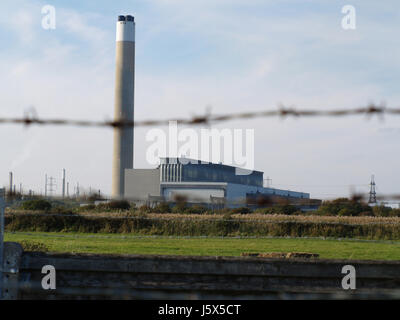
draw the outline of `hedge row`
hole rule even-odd
[[[400,239],[400,224],[369,224],[357,225],[337,223],[307,222],[289,221],[291,222],[246,221],[229,218],[213,219],[168,219],[139,217],[123,218],[69,216],[33,215],[6,216],[6,231],[65,232],[96,233],[132,233],[146,235],[185,236],[240,236],[313,237],[356,238],[383,240],[391,240]]]

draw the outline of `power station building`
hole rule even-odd
[[[205,205],[209,204],[224,205],[222,206],[233,207],[244,206],[252,202],[250,201],[257,197],[284,198],[290,200],[310,199],[310,195],[307,193],[271,188],[267,188],[263,186],[263,172],[257,171],[252,171],[244,175],[243,174],[237,175],[237,167],[221,164],[217,164],[184,158],[161,158],[159,167],[152,169],[131,169],[125,171],[125,197],[136,202],[148,203],[165,201],[172,202],[182,199],[189,203],[197,203]]]
[[[162,158],[158,167],[154,169],[133,169],[133,162],[134,142],[132,125],[114,128],[114,137],[112,171],[112,199],[127,198],[137,202],[147,202],[174,201],[178,198],[185,198],[187,202],[192,203],[212,204],[216,203],[228,206],[243,206],[249,200],[266,196],[270,198],[282,198],[289,199],[293,202],[310,197],[308,193],[297,192],[263,187],[263,172],[257,171],[252,171],[245,174],[237,172],[244,169],[226,165],[200,162],[184,158]],[[133,122],[134,118],[135,34],[135,24],[134,17],[130,15],[118,17],[116,27],[116,60],[114,114],[114,120],[120,122]]]

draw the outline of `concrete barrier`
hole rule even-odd
[[[18,299],[237,299],[361,299],[365,298],[384,299],[400,299],[400,262],[378,261],[277,259],[252,257],[210,257],[186,256],[128,255],[59,254],[55,253],[21,252],[21,257],[19,261]],[[342,267],[350,264],[356,268],[356,290],[342,290]],[[53,265],[56,270],[56,290],[44,290],[40,284],[45,275],[40,272],[45,265]]]

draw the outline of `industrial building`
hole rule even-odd
[[[262,196],[276,199],[283,198],[290,200],[310,199],[310,195],[307,193],[271,188],[267,188],[263,186],[263,172],[257,171],[252,171],[246,175],[240,175],[236,174],[236,167],[222,164],[217,164],[184,158],[168,158],[160,158],[160,165],[154,169],[129,169],[125,171],[125,197],[140,203],[154,203],[162,201],[174,202],[178,199],[184,198],[186,202],[206,205],[219,204],[229,207],[235,207],[248,205],[252,199]]]
[[[300,199],[309,199],[310,195],[306,193],[263,187],[263,172],[257,171],[252,171],[247,174],[236,174],[240,168],[221,164],[206,163],[184,158],[162,158],[158,167],[154,169],[133,169],[133,131],[132,126],[114,128],[114,139],[112,173],[112,199],[127,198],[137,202],[148,202],[175,201],[177,197],[184,198],[189,203],[216,204],[233,207],[247,205],[248,201],[267,196],[272,199],[287,199],[298,204]],[[116,70],[114,116],[114,121],[126,121],[130,122],[134,120],[134,92],[135,52],[135,24],[134,17],[130,15],[118,16],[116,28]]]

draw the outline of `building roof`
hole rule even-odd
[[[222,162],[218,163],[209,162],[207,161],[199,160],[183,157],[160,157],[160,163],[163,164],[180,164],[184,165],[191,164],[208,165],[219,166],[222,168],[238,169],[243,170],[247,170],[254,173],[263,174],[263,172],[261,171],[246,169],[235,166],[223,164]]]

